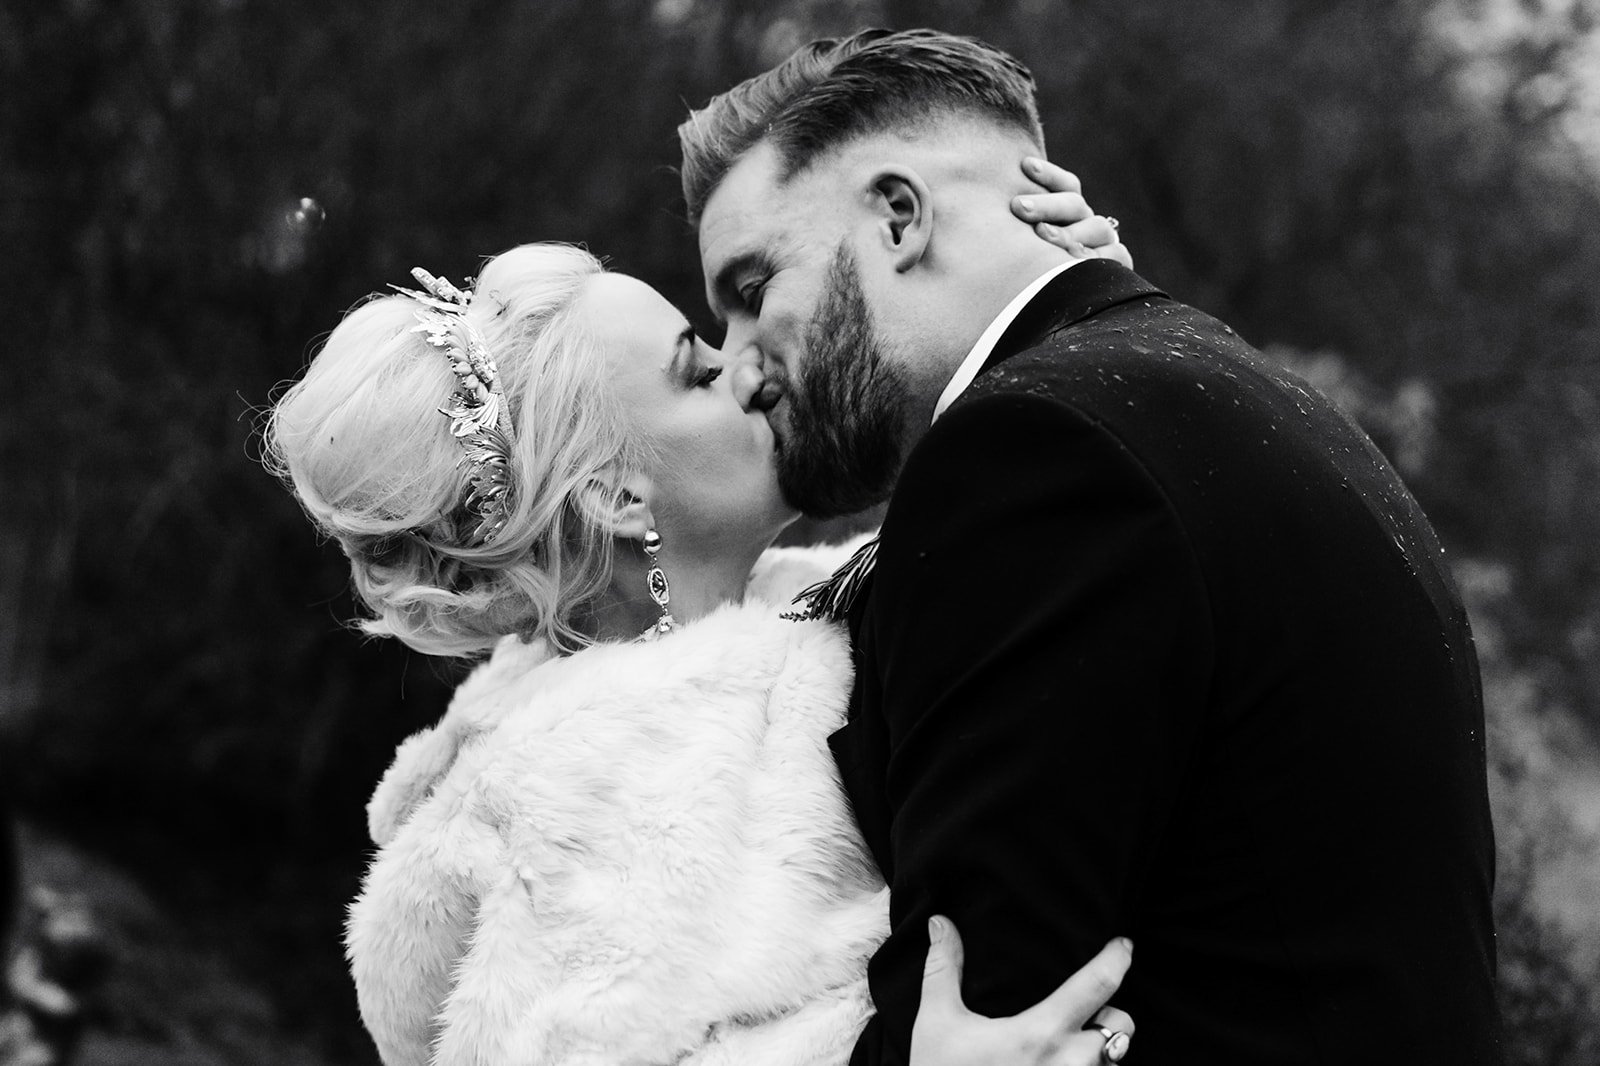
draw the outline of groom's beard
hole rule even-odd
[[[861,511],[888,498],[900,468],[909,393],[901,368],[888,361],[865,300],[854,256],[841,242],[828,273],[823,296],[805,330],[803,371],[787,387],[788,431],[778,456],[778,482],[786,502],[810,517],[828,518]]]

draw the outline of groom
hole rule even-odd
[[[905,1063],[931,914],[949,914],[966,939],[965,999],[978,1013],[1007,1016],[1038,1001],[1114,934],[1133,938],[1136,961],[1117,1001],[1140,1025],[1128,1063],[1498,1063],[1491,900],[1493,847],[1486,799],[1481,699],[1472,637],[1433,530],[1372,442],[1320,397],[1211,319],[1110,261],[1071,261],[1011,217],[1020,159],[1044,151],[1030,74],[1013,59],[978,42],[931,32],[869,33],[815,44],[711,102],[681,127],[684,187],[729,358],[757,359],[784,397],[771,411],[785,495],[809,515],[838,515],[890,500],[870,576],[836,603],[854,638],[857,674],[848,723],[831,741],[861,827],[892,889],[892,934],[870,966],[878,1016],[857,1046],[854,1063]]]

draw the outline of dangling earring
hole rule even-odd
[[[651,598],[660,608],[661,616],[642,636],[646,638],[666,634],[674,628],[675,623],[669,611],[670,591],[667,579],[656,558],[662,547],[662,539],[652,527],[644,535],[643,548],[652,563],[646,575],[647,587]]]

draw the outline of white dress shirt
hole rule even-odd
[[[1034,297],[1054,278],[1071,267],[1088,259],[1070,259],[1048,270],[1019,292],[989,325],[960,365],[938,400],[932,417],[935,422],[955,399],[971,384],[983,367],[1004,332]]]

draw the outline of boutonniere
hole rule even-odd
[[[782,618],[798,621],[821,619],[833,622],[843,621],[864,588],[875,564],[879,540],[875,535],[827,578],[802,590],[791,602],[802,606],[800,610],[783,613]]]

